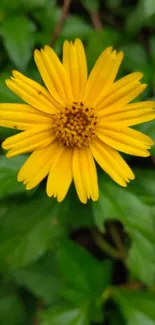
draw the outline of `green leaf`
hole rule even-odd
[[[39,24],[42,27],[43,33],[47,34],[50,38],[52,32],[55,27],[56,24],[60,18],[61,12],[60,8],[57,7],[53,1],[50,1],[45,7],[40,9],[40,10],[33,11],[32,14],[35,19]],[[39,34],[41,33],[36,33]]]
[[[142,6],[144,10],[144,14],[146,18],[150,18],[155,12],[155,4],[154,0],[150,0],[144,1],[146,0],[141,0],[141,6]]]
[[[138,130],[146,134],[152,138],[155,143],[155,120],[154,120],[146,123],[144,123],[142,124],[137,127]],[[152,155],[155,155],[155,145],[152,146],[150,152],[151,150]]]
[[[31,265],[25,268],[20,269],[13,273],[13,277],[17,280],[16,281],[19,285],[28,289],[37,297],[42,298],[47,304],[55,302],[62,284],[55,256],[53,253],[50,252],[47,254],[34,264]]]
[[[132,43],[127,43],[123,46],[120,48],[123,50],[124,54],[123,67],[129,72],[141,71],[144,75],[143,80],[143,82],[150,83],[150,82],[152,78],[152,68],[149,62],[146,52],[144,48],[141,44],[130,42]]]
[[[90,325],[92,321],[99,322],[103,322],[102,305],[102,299],[101,294],[111,282],[112,270],[112,264],[108,261],[104,261],[104,263],[100,263],[86,251],[82,248],[70,241],[60,241],[60,246],[58,252],[58,263],[62,281],[62,287],[60,293],[64,301],[55,305],[47,311],[41,313],[41,325],[59,325],[63,323],[65,325]]]
[[[17,182],[17,174],[19,170],[25,159],[25,157],[23,156],[14,157],[11,161],[7,158],[5,156],[1,156],[0,161],[0,185],[1,183],[0,190],[0,198],[1,198],[8,195],[20,193],[25,192],[25,189],[22,183]]]
[[[34,44],[35,39],[34,38],[34,25],[32,30],[32,24],[29,19],[24,16],[15,16],[10,19],[6,20],[4,20],[2,25],[1,28],[1,33],[5,47],[9,57],[16,66],[18,68],[22,70],[25,70],[32,56],[32,51]]]
[[[56,200],[48,198],[45,193],[38,192],[32,197],[19,196],[11,200],[5,200],[1,201],[0,235],[0,267],[3,268],[7,265],[7,269],[14,269],[31,263],[41,257],[50,245],[54,248],[58,237],[63,235],[64,228],[59,223],[57,219],[59,212],[59,208],[61,205],[56,202]]]
[[[116,302],[119,306],[122,313],[127,323],[127,325],[154,325],[155,323],[155,310],[154,306],[155,300],[155,295],[151,293],[147,292],[137,291],[132,291],[125,289],[115,289],[113,296]]]
[[[10,294],[10,295],[1,296],[0,299],[0,324],[3,325],[8,325],[6,324],[13,325],[19,325],[23,324],[24,320],[24,314],[23,305],[21,300],[18,296],[14,294]]]
[[[111,264],[107,263],[102,264],[98,262],[98,261],[82,248],[71,242],[67,241],[62,241],[59,251],[59,263],[63,281],[64,281],[64,288],[62,294],[66,301],[70,302],[69,303],[79,307],[81,303],[88,305],[90,309],[90,318],[95,321],[101,321],[103,317],[102,313],[101,304],[102,306],[101,295],[102,293],[109,284],[109,282],[111,279]]]
[[[10,103],[15,102],[22,102],[22,100],[16,95],[6,86],[5,81],[6,79],[10,78],[11,74],[12,67],[8,66],[10,67],[7,67],[7,70],[0,74],[0,102],[9,102],[7,103],[12,102]],[[10,71],[10,72],[7,71],[11,70]]]
[[[71,308],[67,306],[57,306],[52,308],[52,309],[41,314],[41,321],[40,325],[84,325],[88,325],[90,324],[89,317],[89,313],[88,306],[86,305],[82,305],[81,307],[77,308]]]
[[[93,67],[94,64],[98,57],[106,47],[116,45],[120,37],[120,35],[115,30],[108,27],[104,27],[103,31],[93,31],[89,36],[87,41],[86,50],[88,62],[89,69]],[[96,45],[97,43],[97,47]]]
[[[155,67],[155,38],[153,35],[149,40],[149,44],[150,56],[153,64]]]
[[[48,4],[48,0],[27,0],[29,1],[25,0],[20,1],[22,2],[22,7],[23,7],[27,9],[34,9],[38,8],[42,7],[40,8],[47,6]],[[52,2],[52,0],[51,0],[51,4]]]
[[[155,257],[154,253],[155,247],[155,236],[154,238],[155,226],[154,220],[155,214],[155,208],[154,203],[155,191],[154,187],[155,177],[154,171],[145,169],[144,172],[142,169],[135,172],[136,180],[129,184],[127,188],[123,188],[117,185],[113,182],[105,177],[104,182],[100,177],[100,200],[93,204],[94,214],[94,218],[97,226],[103,231],[104,229],[104,222],[107,220],[118,220],[122,222],[132,241],[131,252],[130,252],[128,261],[130,269],[138,278],[148,285],[152,284],[155,276]],[[137,263],[139,263],[136,269],[133,264],[133,257],[135,260],[137,256],[133,256],[133,250],[136,245],[138,249]],[[150,268],[148,272],[145,267],[145,272],[143,266],[148,260],[151,265],[153,263],[154,267]],[[143,256],[139,258],[139,253]],[[148,277],[151,274],[149,281]]]
[[[72,187],[69,192],[68,195],[68,200],[66,200],[63,207],[63,211],[65,211],[66,212],[62,214],[61,219],[63,222],[68,224],[73,229],[79,228],[82,227],[88,227],[94,226],[94,222],[92,210],[92,206],[90,200],[86,205],[80,202],[79,197],[78,199],[77,194],[74,187]]]
[[[62,31],[61,36],[64,39],[71,39],[80,38],[81,40],[85,40],[89,36],[92,31],[92,28],[85,20],[78,16],[70,16],[66,21],[64,27]]]
[[[100,6],[99,0],[81,0],[81,2],[85,8],[89,11],[96,12],[99,10],[99,6]]]
[[[137,5],[133,10],[128,16],[126,22],[126,27],[129,32],[138,32],[141,27],[147,25],[150,18],[154,15],[155,11],[155,4],[154,0],[139,0]]]
[[[141,247],[138,246],[137,243],[134,243],[129,251],[128,263],[127,264],[129,269],[135,277],[137,277],[141,282],[147,284],[145,285],[151,286],[155,281],[155,262],[150,260],[147,256],[143,254]]]
[[[121,6],[121,0],[106,0],[106,5],[111,9],[115,9]]]

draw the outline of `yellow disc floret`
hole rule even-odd
[[[79,103],[75,102],[71,105],[69,105],[63,108],[62,109],[59,114],[55,114],[54,117],[54,123],[53,125],[54,131],[58,140],[64,145],[68,147],[75,147],[79,148],[88,146],[92,139],[92,138],[95,134],[95,130],[97,122],[97,117],[94,112],[94,108],[85,106],[83,103]]]

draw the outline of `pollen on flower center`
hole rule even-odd
[[[97,122],[97,117],[94,112],[94,108],[86,107],[83,103],[79,103],[75,102],[71,105],[69,105],[65,107],[61,110],[59,114],[55,114],[53,118],[54,119],[53,128],[57,138],[62,144],[68,147],[77,147],[79,148],[88,146],[92,139],[92,138],[95,134],[95,129]]]

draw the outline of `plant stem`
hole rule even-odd
[[[123,255],[127,257],[127,254],[124,246],[121,240],[121,238],[119,232],[117,228],[114,224],[109,224],[109,231],[113,240],[114,243],[119,251],[122,252]]]
[[[50,44],[52,47],[55,43],[60,34],[63,27],[64,23],[67,18],[67,15],[70,7],[71,1],[72,0],[64,0],[64,2],[62,8],[62,12],[59,20],[52,34],[51,41],[50,40]]]
[[[104,239],[100,233],[95,230],[94,231],[93,229],[92,234],[94,240],[101,250],[110,255],[114,258],[117,259],[124,259],[126,257],[122,251],[120,252],[118,251],[113,247],[105,240]]]

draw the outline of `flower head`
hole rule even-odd
[[[133,173],[118,151],[133,155],[145,157],[150,155],[148,150],[154,142],[147,136],[129,127],[155,118],[154,108],[155,102],[144,102],[128,103],[133,100],[145,89],[146,85],[139,83],[143,73],[138,72],[132,73],[115,82],[118,70],[123,58],[123,52],[118,53],[110,47],[103,52],[97,61],[89,76],[87,76],[87,65],[84,48],[79,38],[74,43],[65,41],[63,48],[63,57],[62,64],[54,51],[48,46],[41,50],[35,50],[34,58],[41,76],[45,84],[45,88],[17,71],[13,71],[13,77],[6,81],[7,86],[28,104],[0,104],[0,125],[24,131],[5,140],[1,146],[8,151],[7,157],[12,157],[19,154],[32,152],[20,170],[18,176],[18,181],[23,182],[28,190],[33,188],[37,185],[48,175],[47,182],[47,193],[50,197],[55,196],[60,202],[64,199],[73,180],[80,200],[85,204],[89,198],[95,201],[99,195],[97,175],[95,160],[106,173],[117,183],[125,187],[130,180],[134,179]]]

